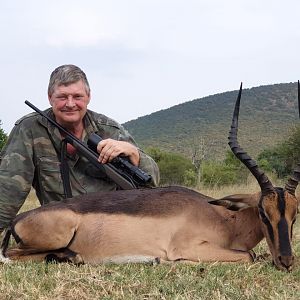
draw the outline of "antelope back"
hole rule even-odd
[[[284,188],[280,188],[274,187],[269,179],[257,165],[255,161],[239,146],[237,139],[239,110],[242,91],[242,83],[236,102],[231,127],[229,134],[229,146],[236,157],[246,166],[256,179],[261,189],[261,193],[258,204],[259,218],[260,216],[262,230],[267,241],[275,266],[282,270],[291,270],[293,265],[294,259],[292,252],[291,242],[292,238],[292,231],[293,225],[296,219],[298,205],[298,201],[295,195],[295,190],[300,179],[300,167],[298,165],[293,174]],[[298,101],[299,99],[299,81],[298,83]]]

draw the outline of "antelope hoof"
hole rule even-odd
[[[4,254],[0,253],[0,263],[7,264],[7,263],[11,263],[12,261],[12,260],[2,255]]]
[[[249,250],[249,252],[248,252],[250,256],[250,262],[252,262],[256,261],[257,256],[256,255],[254,251],[253,250]]]
[[[258,255],[255,260],[256,261],[264,261],[270,258],[272,256],[268,253],[263,253],[265,254]]]
[[[157,257],[153,260],[152,265],[154,266],[159,265],[161,262],[160,257]]]
[[[84,261],[80,254],[76,254],[75,256],[71,257],[70,256],[70,260],[72,263],[77,265],[84,264]]]
[[[77,265],[85,263],[84,262],[82,258],[79,254],[68,251],[71,253],[67,253],[70,255],[63,255],[55,253],[48,254],[45,258],[46,263],[72,263]]]

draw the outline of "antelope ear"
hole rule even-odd
[[[208,202],[213,205],[225,207],[226,209],[234,211],[237,211],[248,208],[250,207],[246,204],[239,202],[233,202],[229,200],[225,199],[216,199],[218,200],[213,200]]]
[[[261,196],[261,195],[260,191],[259,193],[251,194],[237,194],[229,195],[217,200],[212,201],[208,202],[215,205],[223,206],[231,210],[239,210],[244,209],[250,207],[257,207]]]

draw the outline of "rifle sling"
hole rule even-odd
[[[60,162],[60,168],[63,185],[64,191],[64,198],[72,198],[72,193],[70,183],[69,170],[69,166],[67,160],[67,140],[65,139],[63,139],[61,143]]]

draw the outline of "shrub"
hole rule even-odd
[[[196,182],[196,174],[195,169],[193,165],[190,160],[179,154],[170,152],[166,152],[154,147],[146,149],[146,151],[157,163],[160,170],[160,178],[161,176],[160,185],[179,185],[194,186]]]

